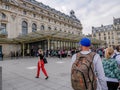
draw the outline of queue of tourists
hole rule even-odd
[[[90,48],[91,44],[91,40],[90,39],[85,37],[86,38],[82,38],[79,43],[80,45],[80,52],[77,53],[72,56],[72,60],[71,75],[71,83],[74,90],[120,90],[120,46],[117,46],[114,50],[112,47],[108,47],[104,49],[103,48],[91,49]]]

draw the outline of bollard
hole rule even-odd
[[[2,67],[0,67],[0,90],[2,90]]]

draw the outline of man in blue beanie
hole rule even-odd
[[[78,43],[82,46],[89,47],[91,44],[91,42],[89,38],[82,38],[80,42]]]
[[[93,60],[89,60],[93,62],[92,65],[93,63],[94,69],[93,67],[94,71],[93,69],[96,78],[98,79],[97,84],[97,89],[93,89],[96,90],[108,90],[107,85],[105,78],[105,76],[103,68],[102,61],[99,55],[96,53],[91,52],[90,48],[91,44],[91,40],[88,38],[85,37],[81,39],[79,43],[81,51],[78,53],[73,55],[72,58],[72,66],[75,65],[78,60],[78,58],[82,57],[83,56],[87,58],[88,59],[90,59],[90,57],[93,57],[91,58]],[[87,89],[90,90],[94,90],[92,89]]]

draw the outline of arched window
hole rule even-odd
[[[22,24],[22,35],[24,35],[28,34],[28,23],[25,21],[23,21]]]
[[[3,30],[3,32],[7,31],[6,28],[6,24],[5,23],[1,23],[1,30]]]
[[[100,36],[101,36],[100,32],[99,35]]]
[[[45,29],[44,25],[41,25],[41,30],[44,30]]]
[[[32,32],[37,31],[37,26],[34,22],[32,25]]]
[[[3,12],[2,14],[2,19],[5,19],[6,17],[6,16]]]
[[[51,27],[48,27],[48,30],[51,30]]]

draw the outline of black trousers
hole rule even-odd
[[[108,90],[117,90],[118,86],[119,86],[119,83],[115,82],[113,82],[107,81]]]

